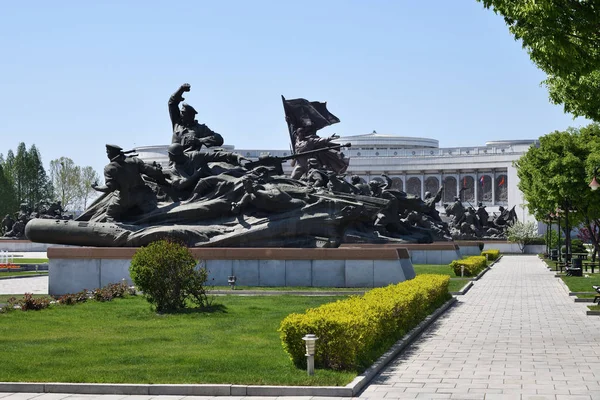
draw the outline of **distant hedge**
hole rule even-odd
[[[461,276],[461,267],[464,267],[464,276],[470,277],[471,276],[475,276],[487,267],[487,262],[485,256],[470,256],[459,260],[455,260],[450,263],[450,267],[455,271],[456,276]]]
[[[481,256],[486,257],[484,256],[488,255],[488,259],[489,261],[493,261],[498,259],[500,255],[500,250],[496,249],[490,249],[481,252]]]
[[[339,370],[352,370],[363,369],[369,366],[394,343],[451,297],[448,291],[449,276],[443,275],[423,274],[411,280],[381,288],[373,289],[361,296],[355,296],[308,310],[302,314],[290,314],[282,322],[279,329],[284,348],[296,366],[301,367],[306,366],[305,347],[302,337],[311,332],[318,337],[316,348],[315,367]]]

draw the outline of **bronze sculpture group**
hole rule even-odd
[[[224,142],[223,137],[195,119],[198,111],[184,102],[183,94],[192,88],[185,83],[169,98],[168,108],[173,130],[171,144],[167,150],[169,166],[150,165],[116,145],[105,145],[109,162],[104,169],[105,185],[92,187],[103,194],[74,222],[52,222],[40,219],[27,224],[27,236],[34,241],[79,245],[110,246],[141,246],[160,238],[176,238],[191,246],[236,247],[336,247],[345,242],[361,243],[410,242],[428,243],[437,240],[451,240],[449,228],[435,208],[443,189],[434,195],[429,194],[423,199],[392,188],[391,179],[383,174],[384,183],[373,181],[368,184],[354,175],[349,182],[343,176],[350,162],[340,150],[345,146],[334,142],[339,137],[320,138],[317,130],[340,121],[321,103],[299,99],[287,100],[282,98],[293,151],[291,156],[281,158],[268,156],[253,160],[219,148]],[[289,159],[294,164],[291,176],[284,176],[282,166]]]
[[[15,239],[25,239],[25,228],[29,221],[37,218],[46,219],[50,219],[69,220],[73,219],[72,214],[65,213],[62,207],[61,201],[50,202],[44,201],[40,201],[32,208],[25,203],[21,204],[18,212],[13,216],[6,214],[2,220],[0,226],[0,238]]]

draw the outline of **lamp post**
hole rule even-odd
[[[231,275],[233,276],[228,276],[228,283],[230,286],[231,290],[233,290],[235,289],[236,281],[237,279],[235,275]]]
[[[560,262],[562,261],[561,242],[561,237],[560,218],[560,214],[561,210],[557,207],[555,215],[557,219],[557,233],[558,237],[557,239],[557,243],[558,261]]]
[[[314,360],[316,340],[319,338],[314,334],[307,334],[301,339],[305,341],[307,361],[307,371],[308,375],[314,375]]]
[[[552,215],[550,212],[546,217],[546,226],[545,239],[546,249],[545,254],[546,252],[546,257],[550,258],[550,231],[552,223]]]
[[[571,202],[567,199],[564,200],[565,204],[565,230],[566,234],[565,236],[566,258],[565,262],[570,262],[571,260],[571,252],[572,254],[571,245],[571,229],[569,219],[570,203]]]

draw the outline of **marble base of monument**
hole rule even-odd
[[[448,264],[453,261],[463,257],[459,250],[459,246],[452,242],[435,242],[430,244],[342,244],[341,248],[358,248],[369,249],[380,248],[384,249],[395,248],[407,249],[412,264]]]
[[[191,248],[195,258],[201,260],[199,264],[205,266],[209,272],[209,286],[228,286],[228,276],[236,276],[236,286],[264,286],[281,287],[290,286],[313,287],[380,287],[414,278],[415,274],[407,249],[390,247],[386,248],[339,248],[335,249],[265,248]],[[49,260],[49,294],[54,296],[77,292],[85,289],[89,290],[125,280],[130,283],[129,263],[137,248],[104,248],[90,247],[66,248],[50,247],[47,252]]]
[[[518,244],[505,241],[497,241],[484,240],[480,241],[456,241],[460,249],[461,256],[480,255],[479,242],[484,244],[483,250],[497,249],[503,254],[522,254]],[[538,254],[546,252],[546,246],[542,244],[538,245],[526,245],[524,253],[527,254]]]

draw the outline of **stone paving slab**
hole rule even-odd
[[[0,280],[0,294],[22,294],[26,293],[39,294],[48,294],[48,276],[35,276],[33,277],[29,277],[17,279],[4,279]]]

